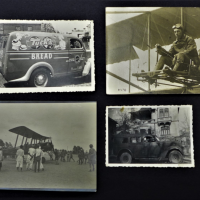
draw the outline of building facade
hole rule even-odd
[[[152,132],[150,133],[156,135],[159,137],[168,137],[172,136],[176,137],[180,136],[179,129],[179,108],[177,107],[159,107],[155,108],[143,108],[136,112],[131,112],[131,121],[135,121],[139,120],[139,122],[140,128],[144,126],[148,126],[150,127],[149,132]]]
[[[37,24],[35,23],[31,24],[30,22],[30,24],[20,23],[15,23],[9,24],[11,23],[6,24],[2,23],[1,25],[0,23],[0,34],[2,35],[6,35],[10,33],[10,32],[17,31],[34,31],[41,32],[41,24]]]

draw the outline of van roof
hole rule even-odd
[[[69,34],[54,33],[45,32],[41,32],[27,31],[16,31],[9,33],[10,36],[13,35],[17,33],[21,33],[28,34],[31,36],[37,36],[35,35],[44,36],[48,36],[57,35],[55,36],[60,35],[61,35],[72,38],[76,39],[80,39],[79,38],[73,35]]]

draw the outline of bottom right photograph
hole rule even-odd
[[[194,167],[193,132],[193,114],[191,105],[164,105],[160,106],[106,106],[106,166],[111,167],[185,167]]]

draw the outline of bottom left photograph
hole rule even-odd
[[[97,116],[96,109],[96,102],[66,102],[62,103],[46,102],[21,102],[17,103],[1,102],[0,105],[1,112],[5,114],[0,116],[1,125],[0,126],[0,177],[1,175],[0,189],[13,190],[41,190],[64,191],[73,191],[94,192],[98,191],[96,185],[97,160],[96,125]]]

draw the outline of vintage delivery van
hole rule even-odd
[[[18,31],[10,33],[6,40],[4,39],[1,51],[1,60],[0,71],[4,77],[8,82],[16,82],[27,81],[30,87],[45,87],[50,85],[51,78],[64,76],[81,77],[90,74],[91,69],[91,65],[90,61],[91,53],[86,50],[81,40],[77,38],[70,35],[59,34],[55,33],[39,32],[22,32]]]

